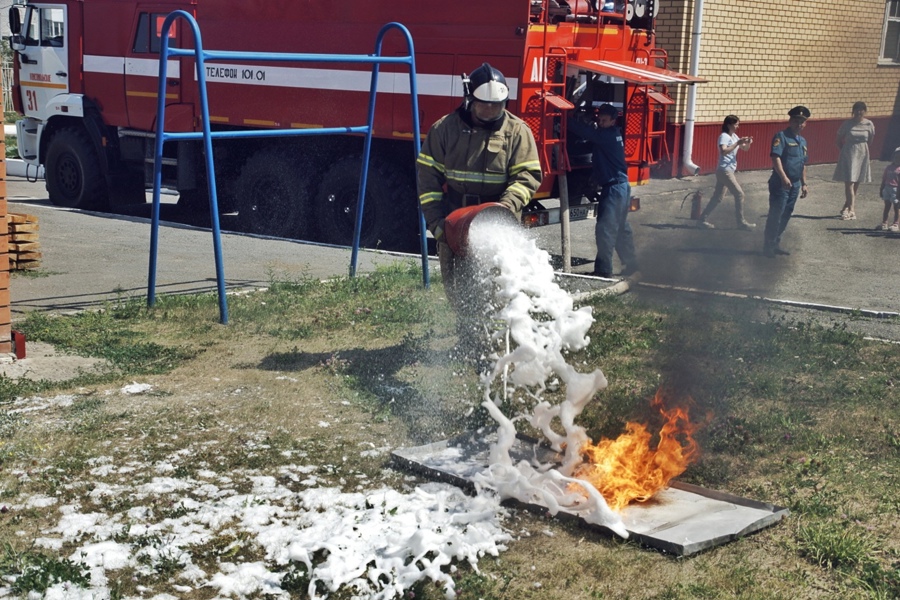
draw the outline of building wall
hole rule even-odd
[[[765,131],[786,120],[788,109],[802,103],[813,112],[806,131],[810,137],[832,140],[841,122],[850,116],[851,105],[860,99],[867,103],[870,117],[880,125],[872,152],[879,157],[900,144],[900,123],[894,122],[900,88],[900,65],[879,65],[885,5],[884,0],[861,0],[851,5],[822,0],[799,0],[787,3],[780,0],[705,0],[700,48],[699,75],[710,81],[697,87],[695,144],[714,144],[724,115],[737,114],[743,125],[768,123]],[[657,21],[657,45],[668,50],[670,68],[688,72],[695,0],[673,0],[662,3]],[[672,143],[680,139],[678,124],[684,123],[687,89],[670,90],[676,100],[668,118],[674,125]],[[812,163],[834,162],[838,154],[834,143],[817,144],[810,156]],[[742,168],[767,168],[767,152],[757,152]],[[682,148],[670,145],[679,159]],[[705,172],[716,166],[700,164]]]

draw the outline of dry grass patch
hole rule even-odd
[[[45,546],[34,542],[59,535],[62,506],[78,506],[78,514],[103,514],[89,530],[127,548],[138,558],[135,564],[108,570],[111,599],[163,593],[190,600],[212,598],[217,590],[189,583],[184,571],[215,573],[223,565],[273,564],[257,539],[238,527],[224,525],[176,546],[170,532],[147,523],[189,523],[201,502],[245,495],[248,503],[261,486],[275,486],[295,496],[313,488],[335,487],[350,492],[386,487],[408,491],[422,480],[389,467],[391,449],[434,441],[485,424],[475,371],[457,355],[453,321],[440,288],[422,290],[418,270],[410,265],[356,280],[277,282],[269,291],[230,299],[231,325],[219,326],[215,297],[163,297],[154,311],[128,301],[97,313],[62,318],[36,315],[23,324],[29,336],[84,355],[105,358],[111,369],[64,383],[0,381],[0,503],[0,543],[7,544],[0,575],[39,592],[54,577],[78,578],[66,562],[79,545]],[[662,309],[609,298],[595,301],[591,346],[569,358],[582,372],[602,367],[611,383],[580,419],[594,439],[618,436],[627,420],[651,422],[657,417],[648,401],[662,384],[705,425],[698,434],[703,455],[681,478],[692,483],[792,508],[786,523],[688,559],[676,559],[565,520],[513,509],[504,524],[514,539],[498,558],[481,557],[478,573],[461,564],[454,575],[460,599],[757,599],[896,598],[900,587],[900,551],[894,533],[900,512],[900,400],[893,382],[900,366],[895,350],[846,333],[759,315],[759,308],[730,303],[728,312]],[[283,588],[302,598],[303,572],[284,569]],[[412,588],[418,599],[444,598],[444,591],[428,583]],[[185,485],[192,490],[173,503],[155,489]],[[126,391],[132,381],[151,386],[140,394]],[[330,595],[340,600],[353,596],[345,588]]]

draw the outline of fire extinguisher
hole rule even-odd
[[[693,192],[688,193],[683,199],[681,207],[683,207],[688,198],[691,198],[691,213],[690,218],[693,220],[700,220],[702,212],[702,200],[703,198],[702,191],[698,190]]]

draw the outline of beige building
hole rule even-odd
[[[868,116],[876,125],[876,138],[871,150],[874,157],[887,158],[900,139],[900,0],[860,0],[851,4],[822,0],[707,0],[703,2],[698,74],[709,81],[696,89],[695,126],[692,159],[706,173],[716,169],[716,141],[724,116],[734,114],[741,118],[741,135],[754,135],[756,142],[748,155],[741,157],[741,169],[769,168],[768,143],[774,133],[786,125],[788,109],[799,104],[807,106],[813,114],[803,134],[809,140],[811,164],[836,162],[838,149],[833,140],[841,122],[850,117],[852,103],[861,100],[868,104]],[[669,51],[669,68],[688,74],[693,40],[692,31],[697,0],[670,0],[661,2],[656,22],[657,45]],[[682,159],[687,88],[669,89],[676,102],[669,110],[670,130],[671,174],[676,174]]]

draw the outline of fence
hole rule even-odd
[[[12,59],[4,58],[0,67],[2,71],[2,95],[3,109],[4,113],[11,112],[15,110],[13,106],[12,87],[14,82],[13,71],[13,64]]]

